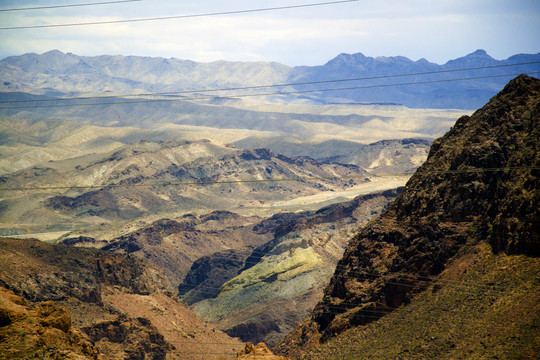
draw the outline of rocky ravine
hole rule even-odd
[[[316,211],[307,212],[278,214],[255,225],[254,230],[261,233],[270,232],[274,238],[250,252],[245,249],[218,252],[195,261],[179,289],[182,298],[201,316],[229,334],[247,341],[274,344],[302,321],[311,311],[322,295],[322,291],[345,247],[348,239],[363,225],[386,208],[400,190],[391,190],[357,197],[349,202],[332,205]]]
[[[306,322],[287,337],[278,347],[282,353],[296,356],[339,335],[348,329],[370,323],[408,303],[428,286],[432,278],[440,274],[461,249],[485,241],[490,244],[494,253],[519,254],[537,258],[540,254],[540,241],[537,225],[540,220],[539,170],[540,164],[540,80],[522,75],[512,81],[486,105],[471,116],[462,117],[444,137],[435,141],[425,164],[419,168],[400,195],[383,214],[367,226],[351,240],[320,302]],[[534,319],[538,314],[530,314]]]
[[[232,212],[222,211],[216,211],[200,216],[189,214],[175,220],[161,219],[142,228],[116,238],[104,245],[102,249],[109,252],[131,254],[159,266],[167,276],[175,288],[182,282],[193,262],[202,257],[221,251],[249,252],[271,239],[272,233],[267,229],[254,229],[261,219],[256,217],[241,216]],[[84,239],[79,245],[88,246]],[[70,243],[74,240],[66,240]]]
[[[341,257],[347,241],[361,226],[385,209],[389,202],[395,198],[399,190],[387,191],[360,196],[350,201],[329,206],[316,211],[277,214],[267,219],[244,216],[225,211],[216,211],[200,216],[189,214],[177,219],[162,219],[107,242],[85,237],[63,239],[61,243],[77,246],[98,247],[105,251],[131,255],[160,267],[174,287],[178,287],[181,298],[201,316],[232,336],[240,338],[244,341],[274,343],[296,326],[312,309],[322,294],[322,288],[327,282],[337,261]]]

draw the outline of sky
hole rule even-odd
[[[341,53],[362,53],[367,56],[404,56],[414,60],[425,59],[440,64],[483,48],[495,59],[505,59],[517,53],[540,53],[540,0],[358,0],[348,2],[277,10],[120,23],[28,29],[0,29],[0,58],[32,52],[43,53],[53,49],[85,56],[106,55],[131,55],[186,59],[202,62],[222,60],[233,61],[274,61],[291,66],[306,65],[322,65]],[[0,11],[0,28],[54,24],[69,24],[229,12],[329,2],[333,0],[140,0],[112,4],[13,11]],[[27,7],[82,4],[104,2],[108,0],[0,0],[0,10]]]

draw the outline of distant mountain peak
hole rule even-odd
[[[48,51],[43,54],[44,55],[64,55],[66,54],[56,49],[54,49],[49,51]]]
[[[498,61],[489,55],[484,49],[479,49],[463,57],[448,61],[445,66],[465,67],[470,66],[480,66],[491,65],[497,63]]]
[[[465,56],[466,57],[481,57],[485,58],[494,59],[485,51],[487,50],[482,49],[478,49],[472,53]]]
[[[350,54],[348,53],[342,53],[327,62],[325,65],[335,66],[339,66],[359,63],[363,63],[364,62],[370,58],[359,52],[359,53]]]

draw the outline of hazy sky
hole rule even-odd
[[[275,61],[289,65],[316,65],[323,64],[340,53],[362,53],[367,56],[405,56],[415,60],[423,58],[440,64],[483,48],[496,59],[504,59],[516,53],[540,53],[540,0],[360,0],[354,2],[304,8],[237,14],[115,24],[14,30],[0,30],[0,58],[31,52],[41,53],[54,49],[81,55],[95,55],[110,54],[172,57],[207,62],[216,60]],[[0,12],[0,27],[91,22],[211,13],[318,3],[332,0],[145,0],[119,4],[20,11]],[[41,6],[103,2],[108,0],[0,0],[0,9]]]

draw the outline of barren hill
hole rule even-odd
[[[3,176],[0,180],[4,197],[0,211],[1,219],[4,224],[32,224],[34,230],[55,227],[61,229],[84,228],[99,224],[100,231],[108,231],[116,237],[124,223],[152,216],[154,220],[163,217],[172,217],[196,211],[205,212],[224,209],[232,210],[253,208],[253,212],[269,212],[274,203],[298,197],[350,189],[366,182],[367,172],[358,166],[316,161],[308,158],[291,158],[277,154],[265,149],[243,150],[213,144],[209,141],[159,142],[143,141],[121,146],[113,151],[57,161],[51,161]]]
[[[539,320],[538,300],[532,307],[521,307],[521,298],[538,299],[538,283],[529,277],[537,278],[540,252],[537,224],[540,219],[539,201],[540,131],[540,80],[522,75],[513,80],[487,104],[470,117],[462,117],[446,135],[433,143],[427,162],[417,170],[403,191],[385,212],[356,235],[350,242],[326,290],[323,298],[307,321],[280,344],[281,351],[296,357],[325,343],[332,344],[332,351],[322,346],[321,350],[329,359],[361,353],[368,358],[372,354],[380,354],[380,349],[367,345],[369,341],[351,339],[372,339],[365,331],[386,337],[401,338],[399,345],[395,345],[383,357],[392,358],[396,355],[421,358],[476,357],[487,352],[473,342],[498,344],[488,352],[499,357],[529,357],[540,349],[537,324]],[[444,305],[450,312],[455,307],[478,311],[472,316],[465,311],[454,311],[455,317],[437,318],[437,312],[432,314],[419,312],[431,308],[442,311]],[[436,347],[428,343],[428,333],[416,337],[416,318],[419,326],[432,328],[442,326],[431,338]],[[472,298],[461,297],[451,291],[454,283],[468,284]],[[407,324],[408,332],[400,325],[382,335],[383,328],[403,317],[413,322]],[[466,329],[478,327],[485,329],[474,335],[468,330],[461,332],[458,323],[466,320],[472,322]],[[497,323],[497,317],[512,318],[513,326]],[[514,273],[506,275],[506,266],[512,266]],[[388,314],[390,320],[376,321]],[[334,346],[338,343],[345,346],[339,350]],[[496,287],[499,291],[491,292],[491,287]]]

